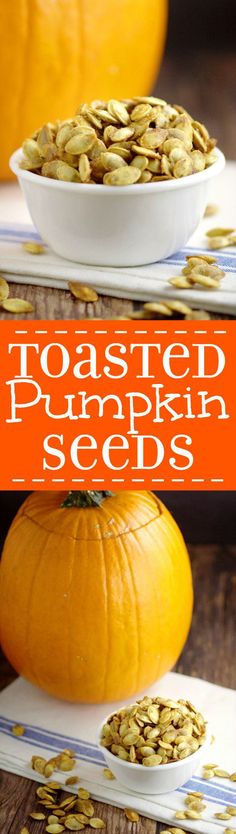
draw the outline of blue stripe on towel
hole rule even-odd
[[[30,240],[42,242],[42,239],[38,233],[34,228],[18,228],[13,226],[1,225],[0,223],[0,242],[22,243],[23,241]],[[212,250],[209,250],[203,247],[195,246],[197,247],[187,247],[164,260],[159,262],[161,264],[169,264],[177,266],[184,264],[186,255],[201,254],[202,253],[213,255]],[[217,256],[218,263],[226,272],[230,271],[232,272],[236,271],[236,251],[231,251],[229,253],[218,251],[213,254]]]
[[[102,753],[96,745],[90,742],[86,742],[82,739],[78,739],[55,732],[50,732],[34,725],[26,725],[24,736],[18,737],[14,736],[14,739],[20,742],[26,743],[34,747],[44,748],[48,750],[53,754],[63,749],[72,745],[78,759],[85,762],[89,762],[98,766],[104,767],[105,759]],[[224,787],[213,781],[207,782],[199,776],[193,777],[184,786],[179,788],[178,792],[186,794],[186,791],[195,790],[202,791],[206,800],[213,803],[236,803],[236,793],[235,788],[230,786]],[[12,734],[11,730],[15,722],[0,716],[0,732],[12,738]]]

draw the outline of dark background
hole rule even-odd
[[[169,0],[169,21],[166,47],[161,70],[154,88],[154,93],[174,104],[181,104],[196,118],[205,123],[212,135],[218,139],[218,144],[228,159],[236,159],[236,0]]]
[[[194,492],[173,491],[165,492],[161,490],[158,494],[175,518],[187,542],[193,544],[219,544],[224,545],[236,543],[236,491],[222,492],[210,492],[200,491]],[[29,492],[0,492],[0,547],[2,547],[7,531],[14,516]]]
[[[170,50],[181,51],[195,47],[199,49],[203,47],[210,50],[218,48],[227,50],[231,48],[235,51],[236,33],[236,4],[235,0],[196,0],[170,0],[169,5],[169,29],[167,46]]]

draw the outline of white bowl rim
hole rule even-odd
[[[104,747],[101,743],[101,732],[104,725],[108,720],[115,713],[111,713],[101,722],[97,731],[98,748],[103,752],[104,758],[106,758],[106,753],[112,761],[116,760],[119,765],[134,769],[138,772],[138,771],[147,773],[149,772],[149,768],[147,768],[143,765],[130,762],[121,759],[113,754],[109,749]],[[193,753],[189,756],[185,758],[178,761],[167,763],[164,765],[160,764],[152,767],[150,769],[151,773],[160,771],[164,772],[172,770],[184,765],[191,761],[196,757],[198,757],[200,751],[206,748],[209,743],[209,728],[208,728],[205,739],[204,743]]]
[[[225,156],[217,147],[215,151],[217,158],[215,162],[207,168],[200,172],[176,179],[151,183],[138,183],[126,186],[108,186],[101,184],[74,183],[55,180],[51,178],[47,178],[29,171],[20,168],[19,163],[23,157],[22,148],[18,148],[11,156],[9,162],[10,170],[20,179],[30,182],[35,185],[40,184],[41,186],[79,194],[104,195],[112,196],[120,194],[138,195],[143,194],[155,194],[165,191],[174,191],[180,189],[192,187],[210,179],[220,173],[223,169],[225,165]]]

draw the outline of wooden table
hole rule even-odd
[[[228,159],[235,159],[236,111],[236,97],[234,80],[236,75],[236,54],[210,50],[194,50],[178,53],[170,53],[167,46],[164,62],[154,92],[158,95],[173,103],[181,103],[202,121],[206,123],[212,135],[217,136],[219,144]],[[17,315],[17,319],[39,319],[64,320],[88,318],[92,317],[106,319],[118,317],[129,317],[132,310],[139,308],[143,305],[131,301],[101,296],[96,304],[86,304],[76,301],[68,291],[39,287],[32,287],[28,285],[14,284],[11,288],[11,296],[19,296],[31,302],[34,307],[34,312],[26,317]],[[9,314],[1,310],[0,319],[9,319]],[[221,316],[212,314],[212,318],[231,318],[228,316]]]
[[[236,580],[236,546],[224,546],[220,545],[201,546],[190,546],[195,591],[195,605],[192,628],[187,644],[176,668],[181,673],[198,677],[232,688],[236,688],[235,643],[233,613],[235,602]],[[44,823],[27,820],[27,814],[36,809],[35,796],[36,783],[1,771],[0,778],[0,834],[19,834],[21,827],[27,826],[31,834],[43,834]],[[106,823],[107,834],[157,834],[166,826],[143,818],[135,825],[127,821],[123,811],[95,801],[96,815],[102,817]],[[0,683],[2,688],[12,681],[16,675],[2,655],[0,662]]]

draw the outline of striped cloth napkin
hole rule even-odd
[[[41,755],[48,758],[68,747],[76,751],[76,767],[74,772],[80,776],[81,785],[87,788],[94,798],[122,808],[129,807],[152,819],[178,827],[183,825],[186,830],[203,834],[222,834],[226,826],[235,830],[234,816],[228,821],[216,820],[214,813],[223,811],[227,804],[236,805],[236,785],[228,779],[213,778],[210,782],[202,779],[202,768],[185,785],[174,792],[156,796],[146,796],[129,791],[116,780],[107,781],[103,773],[105,762],[103,755],[96,744],[97,727],[107,714],[118,708],[119,704],[92,706],[70,704],[51,698],[20,678],[0,693],[0,767],[5,770],[41,782],[45,780],[30,768],[31,755]],[[212,760],[231,773],[236,770],[236,695],[234,691],[198,679],[170,673],[147,690],[145,694],[167,696],[173,698],[189,698],[209,720],[209,731],[216,737],[206,754],[205,764]],[[184,808],[184,800],[189,790],[203,791],[207,806],[202,819],[197,821],[187,820],[182,823],[174,819],[175,811]],[[17,737],[12,734],[11,729],[16,722],[27,728],[23,736]],[[64,784],[65,774],[57,774],[56,779]],[[70,786],[70,792],[76,791],[76,787]]]
[[[32,255],[24,251],[21,244],[26,240],[41,241],[39,236],[32,225],[0,223],[0,270],[8,280],[19,283],[27,283],[64,289],[68,288],[68,281],[79,281],[96,289],[98,293],[135,300],[150,301],[157,299],[178,298],[193,306],[224,314],[236,315],[236,247],[216,253],[219,266],[227,273],[216,291],[208,291],[199,289],[179,290],[168,283],[168,278],[179,274],[185,263],[186,256],[204,252],[212,255],[212,251],[206,250],[203,229],[199,228],[196,245],[190,245],[164,261],[144,266],[120,268],[85,266],[59,257],[46,246],[44,254]],[[210,225],[218,223],[213,217]],[[201,227],[207,222],[203,221]]]

